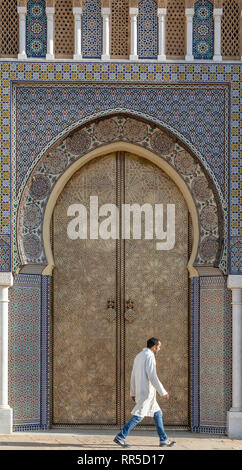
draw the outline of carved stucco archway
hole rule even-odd
[[[33,170],[25,186],[19,205],[17,223],[17,234],[19,258],[16,271],[22,266],[28,264],[34,264],[42,266],[43,274],[51,274],[54,264],[50,241],[50,222],[55,203],[64,186],[75,171],[92,159],[109,152],[121,150],[132,152],[139,156],[149,159],[167,173],[180,189],[186,201],[191,217],[193,229],[193,246],[188,268],[191,277],[198,275],[195,266],[220,266],[223,270],[223,255],[222,250],[223,232],[222,213],[217,192],[209,176],[197,159],[178,138],[168,133],[152,123],[136,117],[122,114],[97,119],[80,127],[67,135],[44,154]]]

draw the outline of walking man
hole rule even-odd
[[[114,442],[123,447],[131,447],[124,441],[130,432],[145,416],[149,416],[153,417],[160,440],[160,446],[173,446],[176,441],[170,441],[167,436],[164,429],[162,417],[162,412],[156,400],[156,391],[168,401],[169,396],[165,389],[159,380],[156,373],[156,361],[155,357],[160,349],[162,343],[156,338],[152,337],[147,342],[147,347],[145,348],[135,357],[131,376],[130,391],[131,398],[136,404],[131,413],[133,416],[124,426],[120,432],[114,437]]]

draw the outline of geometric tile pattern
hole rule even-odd
[[[31,171],[49,142],[60,138],[67,130],[88,118],[112,112],[117,109],[124,111],[141,116],[160,124],[182,139],[198,157],[211,175],[221,199],[223,208],[226,209],[226,184],[228,168],[226,155],[225,140],[228,124],[226,109],[228,104],[227,87],[220,85],[209,86],[182,85],[178,87],[166,85],[159,87],[155,86],[147,88],[137,85],[124,86],[110,85],[109,87],[81,85],[77,87],[70,85],[26,87],[22,86],[14,86],[13,103],[17,119],[13,126],[17,146],[13,148],[13,157],[16,149],[16,164],[13,158],[13,188],[16,189],[16,205],[19,200]],[[28,249],[37,254],[38,240],[32,235],[27,242]],[[202,250],[207,252],[208,248],[214,252],[216,241],[211,239]],[[225,225],[225,240],[227,235],[226,221],[227,213],[225,209],[224,213]],[[221,268],[226,271],[226,260]],[[206,116],[200,111],[206,109]],[[83,116],[80,121],[80,108]],[[16,166],[16,186],[15,183],[15,164]],[[38,113],[38,125],[35,124]],[[14,250],[13,259],[17,256]],[[211,117],[213,122],[211,127]]]
[[[14,425],[14,430],[21,431],[39,429],[47,429],[49,425],[49,389],[50,385],[49,374],[49,296],[48,292],[50,287],[48,276],[28,274],[20,274],[15,278],[14,285],[9,291],[10,300],[9,309],[9,404],[13,407]],[[231,292],[226,289],[226,280],[221,276],[206,276],[192,279],[192,315],[191,334],[192,338],[191,351],[192,385],[191,424],[193,432],[207,432],[224,434],[226,430],[226,412],[231,406],[232,389],[231,388],[232,344]]]
[[[200,278],[200,426],[205,426],[210,428],[219,426],[226,427],[226,414],[232,405],[232,332],[231,297],[231,290],[226,289],[226,278],[215,276],[213,277],[204,277]]]
[[[193,54],[195,59],[213,59],[214,30],[213,9],[213,5],[211,1],[207,0],[199,0],[195,2],[194,8],[193,29]]]
[[[226,116],[229,112],[230,126],[230,137],[224,132],[224,146],[219,158],[226,153],[224,161],[225,169],[229,174],[230,190],[229,201],[227,192],[228,174],[224,175],[225,198],[223,204],[229,203],[230,231],[230,240],[238,238],[242,235],[241,218],[241,203],[242,191],[240,180],[242,165],[240,135],[240,111],[242,104],[242,95],[240,90],[242,86],[241,73],[241,64],[235,63],[169,63],[165,64],[149,63],[108,63],[102,62],[82,63],[66,62],[44,63],[11,61],[1,61],[0,66],[0,84],[1,88],[0,101],[0,117],[1,121],[0,146],[0,178],[1,184],[0,191],[1,201],[5,201],[0,213],[0,233],[10,235],[11,205],[11,198],[14,194],[15,188],[10,194],[10,176],[11,134],[12,124],[16,123],[16,113],[12,105],[12,83],[18,81],[31,83],[34,85],[51,82],[76,85],[92,83],[92,87],[102,88],[109,88],[111,81],[121,88],[125,85],[125,95],[129,97],[129,87],[136,85],[142,86],[144,90],[157,86],[161,91],[163,87],[172,86],[178,89],[182,85],[208,86],[207,100],[216,83],[226,85],[229,93],[229,108],[222,104]],[[158,113],[155,118],[162,122],[162,117],[158,108],[159,100],[159,91],[154,101],[149,102],[149,111],[156,105]],[[212,154],[208,154],[212,167],[215,171],[217,166],[212,163],[214,151],[218,152],[216,139],[215,144],[211,146]],[[62,131],[70,125],[65,116],[65,109],[63,109],[63,122]],[[82,109],[79,105],[78,112],[74,109],[75,117],[78,113],[78,122],[82,122]],[[142,99],[135,103],[134,113],[140,114],[139,107],[142,103]],[[214,180],[223,178],[220,167]],[[120,105],[119,99],[113,105],[117,111]],[[206,146],[210,137],[210,130],[205,139]],[[203,115],[205,111],[203,105],[199,113]],[[102,93],[96,96],[98,102]],[[60,115],[56,122],[59,127]],[[194,131],[189,137],[194,139]],[[47,128],[46,135],[48,140],[49,132]],[[224,195],[219,193],[222,201]],[[91,103],[87,103],[87,111]],[[45,96],[48,100],[48,91]],[[90,111],[87,116],[91,118]],[[192,119],[193,113],[188,117]],[[222,113],[220,108],[217,113]],[[176,111],[173,116],[178,116]],[[43,136],[43,131],[38,135]],[[66,93],[62,93],[63,99]],[[230,271],[234,267],[230,265]]]
[[[21,264],[30,263],[46,263],[42,238],[44,213],[50,194],[58,180],[70,165],[88,152],[101,146],[118,141],[134,143],[150,150],[169,163],[180,175],[188,187],[195,202],[200,220],[200,240],[198,253],[194,265],[213,265],[219,261],[221,255],[219,247],[219,239],[221,235],[218,225],[219,214],[221,210],[216,204],[215,198],[212,189],[208,187],[208,183],[201,166],[186,150],[167,134],[163,132],[157,127],[151,126],[146,122],[118,114],[116,117],[102,119],[81,127],[43,156],[36,169],[31,175],[31,180],[26,185],[23,197],[19,206],[19,214],[17,230],[17,237],[21,254]],[[18,258],[16,257],[13,267],[15,271],[18,266]],[[222,269],[226,270],[226,264],[222,259],[220,263]]]
[[[100,0],[84,0],[83,4],[82,23],[82,52],[83,58],[100,58],[102,53],[102,23],[101,8],[101,4]]]
[[[192,432],[204,432],[225,434],[226,430],[226,413],[230,409],[232,400],[232,322],[231,291],[226,288],[226,278],[219,276],[206,276],[192,279],[193,284],[192,303]]]
[[[44,58],[46,56],[47,48],[47,19],[45,11],[45,0],[29,0],[27,4],[26,32],[26,49],[27,57],[40,57]]]
[[[18,274],[15,279],[13,287],[9,288],[9,376],[9,403],[13,410],[13,420],[14,430],[37,429],[47,429],[49,421],[48,398],[48,346],[49,342],[48,337],[49,332],[48,319],[48,295],[49,281],[48,276],[43,276],[35,274]]]
[[[231,239],[230,248],[230,256],[231,274],[237,274],[241,273],[242,269],[242,238],[241,236],[239,237],[234,237]]]
[[[138,17],[137,21],[138,41],[138,54],[139,58],[144,59],[156,59],[158,54],[158,27],[157,4],[157,0],[141,0],[138,5]]]
[[[11,252],[10,248],[11,244],[11,239],[10,235],[5,234],[7,235],[0,235],[0,261],[1,271],[4,272],[11,272]]]
[[[14,87],[14,100],[16,98],[16,113],[17,121],[16,134],[17,166],[17,192],[32,164],[46,145],[53,138],[69,125],[89,116],[122,108],[127,111],[143,115],[164,125],[178,136],[181,135],[200,158],[207,166],[208,171],[213,172],[222,193],[225,189],[226,153],[225,135],[228,129],[228,118],[227,113],[228,99],[227,88],[222,85],[206,86],[185,85],[179,87],[164,85],[160,87],[122,86],[111,85],[107,87],[91,86],[63,86],[40,87],[22,86]],[[36,127],[37,115],[38,123]]]

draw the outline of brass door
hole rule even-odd
[[[58,198],[53,215],[53,250],[55,265],[53,276],[53,319],[52,323],[53,365],[52,425],[120,425],[129,417],[133,404],[129,396],[130,375],[134,356],[145,346],[147,338],[155,336],[161,339],[162,348],[157,359],[157,370],[161,381],[170,394],[170,402],[160,401],[164,414],[165,424],[188,425],[188,279],[186,266],[188,261],[188,212],[184,198],[172,180],[155,165],[147,160],[128,153],[120,152],[101,156],[85,165],[73,175]],[[142,237],[138,240],[132,238],[132,221],[130,239],[122,239],[121,232],[123,224],[121,207],[122,203],[142,205],[147,202],[152,205],[174,203],[176,210],[176,242],[174,248],[168,251],[157,251],[155,238],[145,240],[142,220]],[[114,203],[119,210],[117,224],[119,235],[117,239],[90,239],[89,232],[90,196],[98,196],[98,206]],[[71,240],[67,235],[67,225],[71,219],[66,215],[70,204],[83,204],[87,210],[88,231],[86,239]],[[152,420],[146,418],[141,424],[151,424]],[[113,308],[107,309],[108,300],[112,301]],[[134,302],[128,310],[127,300]],[[106,219],[99,216],[99,223]]]

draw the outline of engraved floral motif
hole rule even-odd
[[[172,147],[174,146],[174,142],[173,141],[169,136],[158,130],[154,132],[151,138],[151,145],[154,149],[156,151],[162,154],[166,154],[171,151]]]
[[[196,163],[193,158],[189,153],[184,150],[185,151],[178,152],[175,157],[174,162],[175,166],[179,172],[180,172],[184,175],[190,175],[194,173],[196,169]]]
[[[28,235],[24,236],[23,240],[24,248],[26,256],[32,259],[34,258],[38,258],[40,256],[41,252],[41,246],[39,238],[36,235],[32,234],[30,235]]]
[[[57,174],[64,170],[67,165],[68,161],[66,154],[58,149],[59,150],[54,150],[45,158],[44,165],[46,171],[52,174]]]
[[[213,230],[217,227],[218,223],[217,210],[215,206],[207,206],[202,209],[200,218],[202,227],[207,230]]]
[[[195,178],[192,184],[192,189],[196,198],[200,201],[205,201],[209,199],[210,198],[212,193],[209,187],[208,188],[208,183],[205,177],[199,177]]]
[[[47,195],[49,193],[50,187],[50,183],[48,178],[42,175],[36,175],[32,182],[32,184],[30,190],[30,195],[35,199],[44,199]]]
[[[98,122],[95,127],[94,132],[97,139],[102,142],[106,142],[111,141],[118,137],[119,135],[119,127],[117,123],[116,123],[114,119],[106,119]]]
[[[205,261],[209,261],[213,259],[216,255],[218,247],[218,241],[215,237],[209,236],[211,237],[206,237],[202,242],[200,246],[200,253],[202,257]]]
[[[86,130],[83,130],[75,132],[71,137],[67,137],[66,144],[67,148],[71,153],[75,155],[79,155],[87,151],[89,148],[91,144],[91,140],[89,135]]]
[[[125,137],[129,140],[133,142],[136,142],[144,140],[147,136],[147,126],[144,122],[138,121],[134,119],[128,118],[125,122],[123,129]]]
[[[37,205],[33,204],[30,204],[26,206],[24,213],[24,217],[23,224],[26,228],[31,229],[33,229],[39,226],[41,222],[42,216],[41,212]]]

